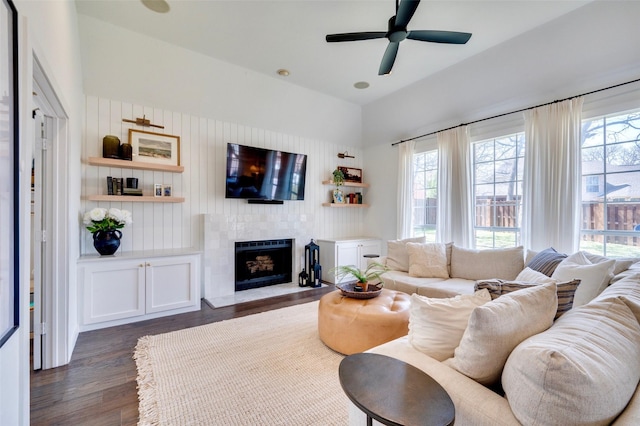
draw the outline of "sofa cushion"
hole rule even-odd
[[[484,385],[494,384],[499,378],[505,363],[512,350],[521,342],[532,335],[542,332],[552,325],[557,308],[556,283],[549,283],[534,286],[507,294],[474,309],[470,317],[469,322],[458,347],[454,350],[454,357],[445,361],[446,364]]]
[[[475,308],[491,300],[488,290],[482,290],[470,295],[460,295],[450,298],[430,298],[413,294],[410,299],[409,334],[409,342],[418,350],[440,361],[452,357],[455,349],[458,345],[467,326],[470,315]]]
[[[566,254],[558,253],[554,248],[550,247],[537,253],[532,259],[527,262],[526,266],[532,269],[548,276],[552,275],[559,263],[561,263],[567,256]]]
[[[576,291],[573,304],[574,307],[582,306],[590,301],[604,290],[613,276],[613,268],[616,260],[611,259],[603,262],[594,264],[587,258],[583,252],[578,252],[568,257],[560,263],[552,275],[552,278],[562,281],[567,281],[575,279],[580,279],[581,283]]]
[[[521,343],[509,356],[502,377],[502,385],[513,412],[522,424],[581,424],[598,425],[611,423],[625,407],[632,396],[640,379],[640,326],[628,307],[620,299],[599,300],[568,313],[557,321],[549,330],[534,336]]]
[[[475,286],[475,290],[487,289],[491,296],[492,300],[498,297],[515,291],[550,282],[556,282],[554,279],[544,276],[549,280],[542,283],[519,281],[491,280],[478,281]],[[554,320],[558,319],[561,316],[572,309],[575,292],[580,283],[580,280],[566,281],[568,282],[557,283],[557,293],[558,305]]]
[[[498,278],[500,279],[513,280],[524,268],[523,247],[500,249],[477,250],[461,248],[453,245],[451,257],[451,277],[461,278],[475,280]]]
[[[612,272],[614,276],[619,274],[628,269],[631,265],[640,261],[640,258],[614,258],[615,262],[614,267]],[[584,254],[591,262],[595,264],[605,262],[611,259],[606,257],[590,253],[585,251]]]
[[[416,277],[433,278],[449,278],[449,274],[447,264],[446,248],[445,244],[435,243],[430,243],[422,244],[408,242],[406,246],[409,256],[409,275]]]
[[[425,243],[425,237],[417,237],[415,238],[409,238],[401,240],[391,240],[387,242],[387,253],[386,266],[391,269],[399,271],[408,272],[409,268],[409,255],[406,246],[407,242],[420,243]]]

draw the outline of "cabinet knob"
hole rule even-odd
[[[144,267],[144,264],[139,264],[140,269],[141,268]]]
[[[148,262],[147,261],[146,266],[150,266],[152,265]]]

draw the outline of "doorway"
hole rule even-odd
[[[55,173],[58,162],[65,149],[67,117],[59,101],[36,56],[33,55],[33,80],[32,113],[33,135],[32,142],[31,229],[31,325],[31,365],[33,370],[52,368],[67,362],[60,359],[60,345],[55,342],[66,342],[66,334],[60,335],[60,331],[67,329],[67,324],[59,324],[65,313],[58,312],[61,303],[59,299],[66,296],[66,291],[60,291],[60,286],[66,286],[67,282],[59,282],[60,268],[57,259],[66,257],[59,249],[58,238],[60,226],[56,224],[65,210],[59,208],[63,201],[59,199],[60,173]],[[64,300],[61,305],[67,306]]]

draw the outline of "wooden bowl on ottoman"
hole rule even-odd
[[[348,355],[365,351],[371,348],[406,335],[408,330],[410,298],[406,293],[383,289],[381,294],[375,298],[367,299],[358,299],[343,296],[339,290],[326,294],[320,299],[318,311],[318,329],[320,337],[324,344],[337,352]]]

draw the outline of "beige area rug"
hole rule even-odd
[[[346,425],[348,421],[347,398],[339,384],[338,367],[343,356],[329,349],[320,341],[317,330],[317,315],[318,301],[165,334],[141,337],[133,354],[137,364],[140,425]]]

